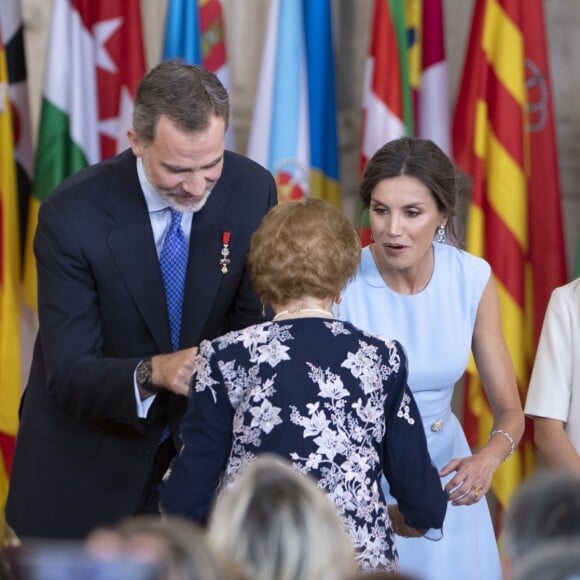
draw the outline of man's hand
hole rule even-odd
[[[156,355],[152,357],[153,384],[159,387],[164,388],[174,393],[187,396],[193,372],[195,358],[198,350],[196,346],[191,348],[177,351],[173,353]]]

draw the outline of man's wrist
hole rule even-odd
[[[151,357],[148,357],[139,362],[136,369],[136,376],[137,386],[142,390],[148,393],[153,394],[157,393],[161,388],[153,384],[152,375],[153,377],[152,362]]]

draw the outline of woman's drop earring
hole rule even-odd
[[[443,243],[445,240],[445,224],[441,223],[437,230],[437,234],[436,241],[439,243]]]

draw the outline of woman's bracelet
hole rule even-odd
[[[510,447],[510,452],[504,460],[505,462],[511,457],[514,452],[516,448],[516,444],[514,440],[510,434],[504,430],[500,429],[495,429],[491,431],[488,441],[495,435],[499,434],[503,436],[508,440]]]

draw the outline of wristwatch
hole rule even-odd
[[[136,378],[138,386],[144,390],[151,393],[155,393],[160,389],[152,383],[152,366],[151,357],[148,357],[140,361],[136,369]]]

